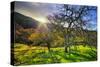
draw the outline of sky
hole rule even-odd
[[[56,10],[58,10],[57,6],[61,6],[63,4],[56,4],[46,3],[42,3],[36,2],[38,3],[28,2],[21,2],[17,1],[19,2],[15,2],[15,11],[22,14],[26,16],[28,16],[41,22],[48,22],[47,17],[48,15],[52,15],[53,13],[57,13],[58,11]],[[91,11],[91,19],[92,19],[89,26],[90,26],[89,29],[96,30],[97,30],[97,11],[95,10],[96,11]],[[87,17],[86,16],[86,18],[87,18]]]
[[[30,17],[36,19],[43,21],[44,19],[44,21],[48,21],[47,18],[47,16],[53,14],[51,13],[56,13],[56,4],[43,4],[39,3],[25,2],[16,2],[15,5],[15,11]]]

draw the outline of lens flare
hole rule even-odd
[[[34,18],[41,23],[47,23],[49,21],[45,18],[43,18],[37,17],[39,18]]]

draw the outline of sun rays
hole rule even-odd
[[[42,17],[36,17],[34,18],[42,24],[48,23],[48,20],[46,18]]]

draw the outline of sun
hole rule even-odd
[[[48,22],[46,18],[38,17],[39,18],[34,18],[41,23],[47,23]]]

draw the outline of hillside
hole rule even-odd
[[[12,13],[14,16],[14,22],[16,25],[14,26],[18,25],[17,26],[19,25],[20,27],[27,28],[36,28],[39,22],[34,19],[31,18],[21,14],[17,12],[12,12]]]

